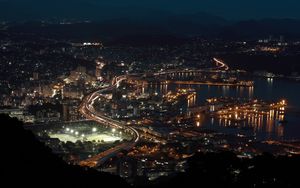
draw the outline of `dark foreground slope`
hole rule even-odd
[[[49,148],[45,147],[45,145],[39,142],[31,132],[23,129],[22,123],[15,119],[12,119],[4,115],[0,115],[1,133],[1,171],[1,184],[6,183],[7,187],[19,187],[20,183],[24,187],[104,187],[108,185],[111,187],[129,187],[129,185],[121,178],[104,173],[101,173],[94,170],[81,168],[81,167],[69,165],[57,156],[53,154]]]
[[[5,183],[9,187],[19,187],[20,183],[23,187],[82,187],[87,188],[91,187],[95,188],[102,187],[131,187],[124,180],[118,177],[90,169],[86,169],[76,166],[68,165],[58,157],[52,153],[50,149],[38,141],[30,131],[26,131],[22,126],[22,122],[4,115],[0,115],[1,133],[1,176],[1,183]],[[171,177],[165,177],[153,182],[149,182],[143,178],[136,178],[135,183],[137,187],[236,187],[300,187],[299,171],[300,167],[300,157],[296,156],[286,157],[287,156],[276,157],[266,154],[250,159],[241,159],[231,152],[222,152],[218,153],[199,153],[189,159],[187,172]]]
[[[234,154],[230,152],[223,152],[219,153],[211,153],[205,154],[201,153],[197,154],[189,160],[189,167],[186,172],[169,179],[162,179],[151,187],[157,186],[162,187],[240,187],[245,188],[264,187],[300,187],[299,171],[300,165],[300,156],[288,157],[284,156],[280,157],[275,157],[269,154],[262,155],[250,160],[241,160]]]

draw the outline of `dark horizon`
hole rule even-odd
[[[180,0],[175,0],[171,2],[166,0],[154,0],[150,1],[146,0],[131,0],[127,1],[117,0],[61,0],[46,0],[42,1],[32,0],[0,0],[0,20],[5,20],[9,21],[13,20],[42,19],[56,18],[61,19],[85,19],[101,21],[105,20],[132,17],[138,17],[141,19],[156,17],[162,17],[172,15],[177,15],[194,14],[199,12],[203,12],[223,18],[227,20],[234,21],[253,19],[275,18],[280,19],[287,18],[296,19],[300,19],[300,13],[298,9],[300,2],[295,0],[288,0],[284,1],[276,0],[266,0],[262,2],[258,0],[246,1],[231,0],[227,1],[213,0],[208,1],[204,0],[199,1],[193,0],[182,1]]]

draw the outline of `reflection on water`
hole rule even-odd
[[[167,83],[163,83],[162,85],[161,92],[162,90],[162,94],[167,94],[168,92],[168,84]]]
[[[284,111],[280,110],[271,110],[267,113],[263,114],[234,114],[233,118],[230,114],[227,118],[211,118],[211,126],[216,126],[231,128],[235,128],[243,130],[250,130],[254,133],[258,135],[265,135],[266,139],[270,138],[274,138],[274,137],[279,139],[283,137],[284,135],[284,128],[286,125],[284,122],[285,118],[285,114]],[[217,119],[219,124],[215,125],[215,120]]]
[[[269,86],[273,86],[273,80],[275,79],[271,78],[267,78],[267,81]]]
[[[247,88],[249,92],[248,91],[249,95],[249,97],[248,95],[249,99],[252,99],[253,97],[254,91],[254,87],[250,87],[248,88]]]
[[[156,92],[161,94],[165,94],[169,91],[174,91],[179,88],[192,88],[196,90],[197,94],[194,98],[190,98],[187,102],[187,106],[190,107],[203,105],[207,98],[220,97],[228,97],[248,99],[256,98],[268,101],[278,101],[282,99],[287,99],[289,106],[296,109],[300,109],[300,102],[299,98],[300,94],[300,83],[290,82],[286,80],[278,80],[271,78],[262,79],[261,77],[254,80],[254,87],[237,87],[221,86],[187,85],[182,85],[168,84],[163,82],[160,84],[153,84],[145,85],[142,91],[151,93]],[[285,108],[286,113],[283,113],[282,110],[272,110],[267,114],[245,117],[245,121],[239,123],[240,125],[236,126],[237,123],[229,119],[219,119],[207,117],[195,121],[195,126],[219,130],[217,131],[232,132],[241,132],[241,131],[254,133],[259,139],[300,139],[300,110],[296,113],[291,113]],[[287,123],[282,121],[287,120]]]
[[[187,105],[190,109],[190,107],[194,107],[196,104],[196,95],[192,95],[192,96],[188,98],[187,103],[188,103]]]

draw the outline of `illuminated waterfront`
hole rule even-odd
[[[162,84],[161,85],[155,84],[150,84],[148,88],[149,92],[153,92],[153,91],[164,94],[177,88],[194,88],[197,94],[196,98],[188,101],[186,105],[182,105],[185,108],[192,105],[199,106],[204,105],[206,99],[216,97],[232,97],[238,99],[260,99],[266,101],[278,101],[284,99],[288,101],[288,105],[285,110],[285,114],[280,114],[276,111],[272,111],[273,116],[265,114],[249,116],[244,122],[235,123],[229,120],[222,119],[215,117],[210,117],[207,115],[202,115],[201,119],[195,120],[195,126],[227,133],[238,133],[248,135],[254,135],[258,139],[274,139],[283,140],[300,139],[300,127],[298,123],[300,120],[299,116],[300,112],[300,102],[298,99],[300,92],[300,83],[290,81],[281,79],[261,78],[254,78],[254,87],[240,87],[218,86],[188,85]],[[283,124],[279,122],[287,119],[287,123]]]

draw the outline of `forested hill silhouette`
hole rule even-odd
[[[171,187],[177,186],[182,187],[202,187],[202,185],[206,185],[210,187],[240,187],[244,188],[265,187],[300,187],[299,176],[300,160],[300,156],[288,157],[284,156],[278,157],[265,153],[252,159],[239,159],[233,152],[223,152],[219,153],[198,153],[189,160],[189,167],[186,172],[179,175],[166,181],[162,179],[158,184],[162,187],[166,186]]]
[[[267,187],[291,187],[296,188],[300,187],[299,173],[298,172],[300,168],[300,156],[290,156],[292,157],[282,156],[276,157],[270,154],[266,153],[253,158],[254,159],[241,159],[237,157],[237,155],[231,152],[221,152],[219,153],[198,153],[196,154],[188,160],[188,166],[187,171],[170,178],[162,178],[147,187],[220,187],[242,188]],[[142,181],[135,183],[142,184]]]
[[[69,165],[50,151],[52,150],[36,139],[34,135],[29,131],[24,129],[21,122],[16,119],[13,119],[5,115],[0,114],[1,130],[2,135],[1,138],[1,184],[7,185],[3,187],[19,187],[20,184],[23,187],[81,187],[85,188],[94,187],[103,187],[107,186],[112,187],[131,187],[124,180],[116,176],[104,173],[102,173],[92,169],[85,169],[78,166]]]
[[[2,133],[1,140],[1,183],[5,183],[6,187],[16,187],[20,184],[24,187],[80,187],[87,188],[91,187],[95,188],[102,187],[116,187],[124,188],[132,187],[119,177],[89,169],[85,169],[78,166],[69,165],[53,153],[43,143],[39,142],[31,132],[24,129],[21,122],[4,115],[0,114],[1,132]],[[276,157],[269,154],[264,154],[251,159],[241,159],[231,152],[222,152],[218,153],[197,153],[187,161],[188,167],[186,172],[170,177],[163,177],[154,182],[150,182],[145,178],[136,178],[134,184],[138,187],[201,187],[205,186],[214,187],[241,187],[245,188],[252,187],[300,187],[299,173],[300,165],[300,156],[294,156],[289,157],[285,156]]]

